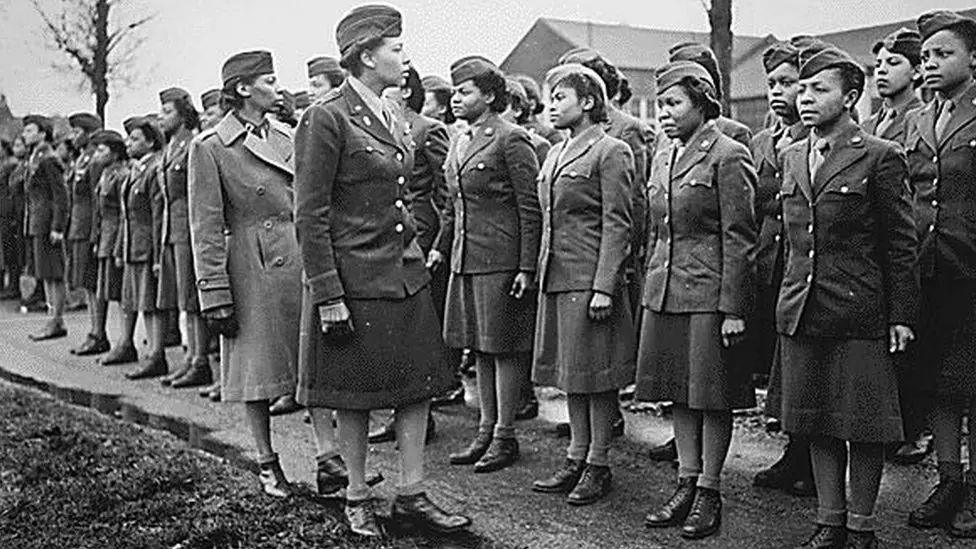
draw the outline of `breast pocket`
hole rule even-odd
[[[682,177],[679,185],[679,189],[691,190],[698,189],[704,190],[711,189],[714,184],[710,167],[706,166],[697,166]]]
[[[867,194],[867,190],[869,178],[864,176],[863,178],[838,178],[831,182],[824,191],[825,198],[834,199],[858,199],[862,198]]]

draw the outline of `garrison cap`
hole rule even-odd
[[[800,68],[799,79],[805,79],[810,78],[823,71],[830,68],[853,67],[860,76],[860,81],[858,87],[859,94],[863,92],[865,77],[864,72],[860,64],[855,60],[846,52],[836,47],[832,46],[813,54],[804,60]]]
[[[103,129],[95,132],[91,138],[91,142],[96,145],[103,144],[109,146],[122,147],[125,143],[124,138],[117,131],[109,129]]]
[[[203,109],[205,110],[211,106],[219,105],[221,98],[221,90],[217,89],[211,89],[201,94],[201,104]]]
[[[48,117],[37,114],[30,114],[23,117],[22,122],[24,126],[31,124],[35,125],[44,133],[52,137],[54,129],[52,121]]]
[[[669,62],[684,61],[690,61],[698,64],[704,68],[709,73],[713,88],[716,92],[717,96],[721,98],[721,78],[716,57],[713,51],[705,45],[695,42],[683,42],[674,45],[669,50]]]
[[[455,86],[478,76],[491,72],[499,72],[497,66],[489,60],[481,56],[467,56],[456,61],[450,66],[452,82]]]
[[[402,17],[399,11],[390,6],[373,4],[357,7],[347,14],[339,23],[336,30],[336,39],[341,55],[345,55],[353,47],[381,37],[399,37],[402,32]]]
[[[773,44],[764,51],[762,59],[766,74],[771,72],[784,63],[789,63],[799,68],[799,48],[788,42],[778,42]]]
[[[688,78],[698,82],[705,83],[705,96],[711,104],[716,115],[721,112],[721,105],[716,95],[716,89],[710,73],[701,64],[688,60],[677,60],[669,63],[657,69],[656,74],[656,83],[657,93],[661,93]]]
[[[154,143],[154,149],[158,150],[161,149],[164,143],[164,138],[162,132],[154,119],[148,116],[135,116],[127,119],[123,122],[123,126],[126,132],[130,134],[137,129],[141,130],[146,138]]]
[[[524,88],[528,97],[537,101],[541,101],[541,90],[538,83],[531,77],[523,74],[513,76]]]
[[[917,25],[922,42],[926,41],[933,35],[942,30],[950,30],[961,32],[971,40],[976,40],[976,20],[961,15],[955,12],[943,10],[938,10],[922,14],[917,21]]]
[[[88,132],[93,132],[102,128],[102,121],[96,114],[85,112],[80,112],[70,115],[68,118],[69,125],[72,127],[79,128]]]
[[[881,40],[875,43],[872,49],[872,53],[876,54],[882,49],[886,49],[890,52],[902,55],[908,59],[912,65],[918,65],[921,60],[921,36],[917,31],[903,27],[886,36]]]
[[[511,77],[506,77],[506,88],[509,95],[521,101],[522,105],[527,105],[528,101],[528,95],[525,87],[521,84],[517,78]]]
[[[547,72],[545,82],[553,89],[563,80],[567,77],[574,74],[591,80],[601,92],[603,103],[607,102],[607,97],[606,86],[603,80],[598,73],[588,67],[579,63],[568,63],[555,66]]]
[[[332,57],[324,56],[320,56],[310,59],[307,63],[307,74],[308,78],[312,78],[317,75],[324,74],[344,74],[338,60]]]
[[[295,109],[304,109],[308,108],[311,104],[311,99],[308,92],[305,90],[302,90],[295,92],[294,97]]]
[[[600,60],[607,61],[601,54],[592,48],[584,47],[576,47],[565,52],[558,60],[558,64],[576,63],[581,65],[587,63]]]
[[[421,82],[425,91],[446,91],[450,92],[452,88],[451,84],[446,80],[439,76],[435,75],[429,75],[422,78]]]
[[[224,86],[226,86],[235,79],[240,78],[274,73],[274,66],[271,52],[260,50],[237,53],[230,57],[224,64],[222,68],[222,81]]]
[[[192,100],[190,94],[184,89],[176,87],[172,87],[162,90],[159,94],[160,103],[164,104],[169,102],[184,101],[192,105]]]

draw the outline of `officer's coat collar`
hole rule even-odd
[[[340,86],[340,92],[346,101],[349,112],[349,119],[353,125],[362,130],[381,142],[386,143],[404,151],[408,150],[402,136],[410,132],[405,126],[402,117],[398,117],[393,121],[394,131],[391,133],[382,119],[378,119],[362,98],[355,90],[347,80]]]
[[[964,127],[976,120],[976,83],[970,82],[968,87],[955,103],[950,120],[939,143],[940,148],[950,141],[952,137]]]
[[[557,160],[554,164],[551,177],[554,182],[563,170],[569,165],[584,155],[599,141],[607,134],[600,124],[595,124],[576,137],[564,140],[557,145],[558,149],[552,153]]]
[[[458,171],[460,172],[466,165],[476,154],[490,145],[499,133],[499,128],[503,122],[501,118],[495,113],[491,113],[483,122],[474,127],[471,127],[472,135],[471,140],[466,149],[462,158],[458,158]]]
[[[832,179],[861,159],[867,152],[865,145],[866,134],[863,129],[851,121],[831,140],[831,145],[825,157],[822,165],[818,170],[812,186],[814,199],[825,189]],[[812,138],[812,134],[803,150],[809,155]],[[803,162],[806,167],[807,180],[809,180],[809,162]]]
[[[225,147],[231,147],[237,140],[243,136],[243,144],[250,152],[263,161],[286,172],[290,175],[294,175],[293,158],[291,140],[289,136],[274,124],[269,124],[267,139],[261,139],[249,132],[233,112],[229,112],[217,125],[214,130]]]
[[[674,181],[681,178],[693,167],[706,157],[709,152],[716,142],[722,135],[713,119],[704,123],[688,141],[682,154],[676,159],[674,164],[671,169],[671,175],[670,180]],[[673,146],[678,145],[675,142]]]

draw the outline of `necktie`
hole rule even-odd
[[[890,127],[894,122],[897,113],[892,109],[883,111],[875,130],[874,134],[877,136],[883,135]]]
[[[458,160],[463,158],[470,143],[473,137],[473,133],[471,128],[467,128],[458,136]]]
[[[815,181],[818,170],[822,167],[829,144],[827,140],[823,138],[818,138],[811,148],[809,156],[809,162],[810,180],[812,184]]]
[[[947,100],[942,103],[938,117],[935,126],[935,133],[937,141],[941,141],[947,126],[951,118],[951,114],[954,107],[952,100]]]
[[[788,131],[784,130],[779,138],[775,144],[775,151],[777,156],[781,151],[789,146],[794,142]]]

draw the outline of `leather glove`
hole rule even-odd
[[[235,338],[239,331],[239,324],[237,320],[235,310],[233,306],[225,306],[203,312],[202,316],[207,321],[208,327],[212,333],[218,334],[229,339]]]

